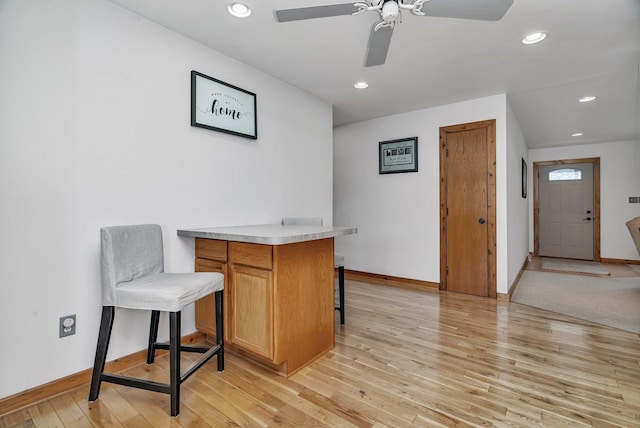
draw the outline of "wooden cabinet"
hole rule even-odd
[[[230,321],[233,327],[230,332],[229,341],[241,348],[272,360],[273,354],[273,305],[272,272],[268,270],[234,264],[230,270],[230,278],[233,307]]]
[[[333,238],[280,245],[268,245],[196,238],[196,271],[214,271],[225,273],[225,343],[243,355],[254,357],[263,364],[286,376],[290,375],[334,347],[334,291]],[[215,336],[215,328],[213,298],[207,297],[196,302],[196,327],[207,335]]]

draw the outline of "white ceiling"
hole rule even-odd
[[[226,12],[230,0],[110,0],[117,4],[229,56],[307,91],[333,104],[334,125],[338,125],[502,93],[507,93],[530,148],[610,141],[640,140],[640,0],[516,0],[501,21],[494,22],[417,16],[404,12],[402,23],[395,28],[386,63],[375,67],[363,67],[370,30],[379,17],[371,12],[356,16],[342,16],[284,23],[275,22],[273,10],[350,2],[338,0],[243,0],[254,11],[248,19],[234,18]],[[550,36],[540,44],[525,47],[519,41],[531,31],[546,31]],[[363,79],[371,85],[366,90],[355,90],[353,83]],[[576,101],[584,95],[597,95],[597,101],[581,104]],[[450,0],[458,2],[479,2],[483,0]],[[570,137],[575,132],[585,133],[582,137]]]

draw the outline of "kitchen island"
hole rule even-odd
[[[202,272],[221,272],[225,275],[224,308],[225,344],[234,351],[253,359],[285,376],[291,375],[334,347],[334,237],[358,232],[355,228],[302,225],[251,225],[243,226],[177,230],[179,236],[195,238],[195,270]],[[196,302],[196,328],[209,336],[215,337],[215,324],[213,296],[208,296]]]

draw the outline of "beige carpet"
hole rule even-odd
[[[640,277],[630,278],[605,278],[526,270],[523,274],[512,297],[511,301],[589,321],[633,332],[640,333]]]
[[[552,258],[543,258],[541,268],[547,270],[561,271],[591,274],[606,275],[610,275],[609,271],[598,262],[594,262],[577,260]]]

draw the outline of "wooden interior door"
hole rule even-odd
[[[496,297],[495,265],[495,120],[440,128],[441,150],[441,288],[452,291],[482,296]]]

